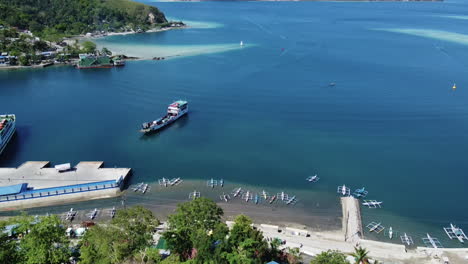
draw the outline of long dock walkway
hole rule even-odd
[[[103,162],[81,162],[69,170],[60,173],[56,168],[49,166],[51,162],[45,161],[39,161],[37,162],[26,162],[17,168],[0,168],[0,210],[16,210],[26,208],[79,201],[112,197],[118,195],[125,180],[130,173],[131,168],[103,168]]]
[[[361,217],[359,200],[353,197],[341,197],[341,201],[343,213],[343,228],[344,240],[350,242],[359,242],[360,239],[363,238],[363,233]]]

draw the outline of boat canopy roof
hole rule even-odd
[[[174,102],[169,106],[172,107],[181,107],[187,104],[189,102],[181,100],[178,100]]]

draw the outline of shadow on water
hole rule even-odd
[[[188,124],[189,120],[189,114],[187,114],[181,117],[173,123],[158,130],[145,133],[139,139],[145,141],[157,139],[163,132],[164,134],[166,130],[179,129],[183,128]]]

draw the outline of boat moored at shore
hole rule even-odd
[[[167,110],[167,114],[163,117],[153,121],[144,123],[142,124],[142,128],[139,132],[146,133],[156,131],[172,123],[178,119],[182,116],[188,113],[188,102],[186,101],[178,100],[169,105]]]

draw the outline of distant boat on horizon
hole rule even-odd
[[[243,41],[240,41],[240,46],[243,46],[244,45]]]
[[[455,89],[457,88],[455,82],[452,87],[452,89],[456,90]]]

